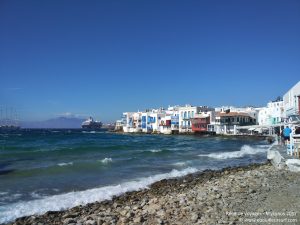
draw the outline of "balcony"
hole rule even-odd
[[[186,126],[188,125],[184,126],[180,126],[181,129],[191,129],[191,126]]]

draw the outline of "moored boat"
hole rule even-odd
[[[90,117],[85,121],[83,122],[81,126],[83,129],[92,130],[96,130],[101,129],[102,126],[102,122],[100,121],[96,121],[91,117]]]

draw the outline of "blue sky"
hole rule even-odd
[[[234,105],[238,106],[251,105],[261,106],[283,94],[300,79],[300,1],[288,0],[267,0],[173,1],[144,1],[138,0],[120,1],[27,1],[1,0],[0,5],[0,105],[15,107],[23,120],[41,120],[64,114],[92,115],[105,121],[117,120],[122,111],[127,111],[178,104],[210,105],[208,106]]]

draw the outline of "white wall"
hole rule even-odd
[[[283,97],[284,104],[284,108],[286,115],[287,116],[291,115],[296,114],[299,112],[298,105],[298,97],[296,97],[300,95],[300,81],[290,89]]]
[[[282,101],[278,101],[276,102],[270,102],[266,105],[268,106],[263,108],[259,111],[258,116],[258,121],[259,125],[270,125],[275,124],[283,122],[282,121],[285,117],[284,106],[284,102]]]
[[[190,119],[191,117],[192,119],[197,112],[197,107],[191,106],[186,106],[184,107],[179,107],[179,111],[178,109],[179,115],[179,131],[180,133],[185,132],[190,132],[192,131],[191,128],[192,127]]]

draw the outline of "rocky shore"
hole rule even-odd
[[[48,212],[44,215],[24,217],[18,219],[11,224],[33,224],[37,225],[56,224],[68,225],[129,224],[247,224],[300,224],[300,173],[294,173],[287,170],[275,170],[271,164],[267,163],[262,165],[251,165],[246,167],[230,168],[224,169],[220,171],[206,171],[175,179],[163,180],[155,183],[148,189],[124,194],[109,201],[97,202],[83,206],[78,206],[68,210],[56,212]]]

